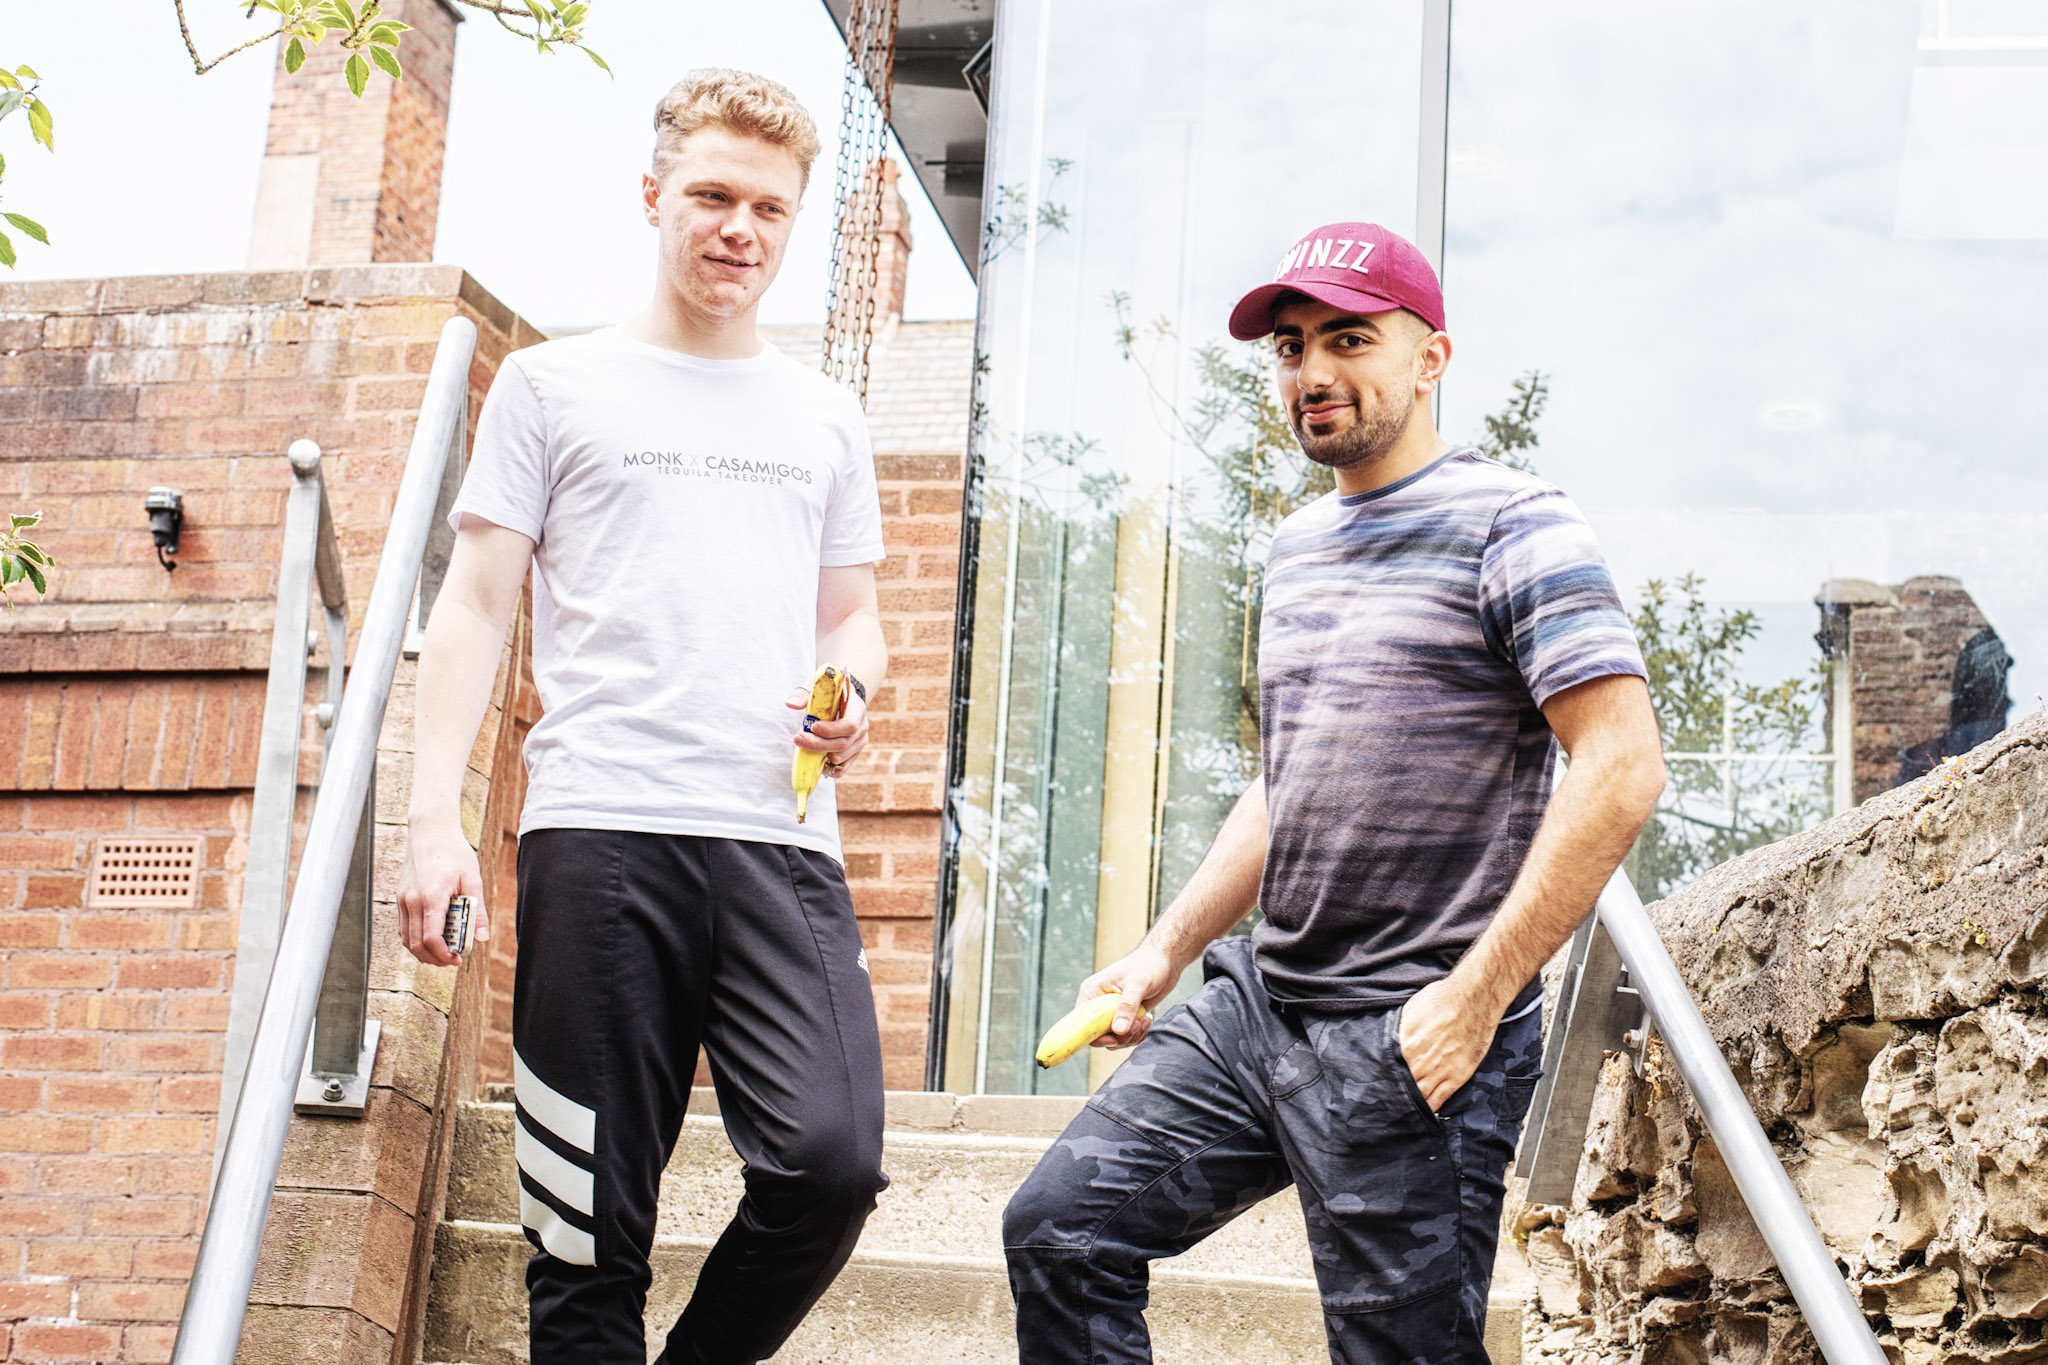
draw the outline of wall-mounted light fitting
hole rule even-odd
[[[166,556],[178,553],[182,519],[182,494],[177,490],[163,485],[150,488],[144,501],[159,561],[168,571],[176,569],[176,562]]]

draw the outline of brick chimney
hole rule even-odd
[[[877,269],[880,288],[875,311],[877,336],[890,334],[902,319],[912,238],[907,203],[898,186],[900,169],[894,159],[885,157],[880,162],[883,186],[881,238]]]
[[[412,25],[398,49],[406,77],[396,82],[375,71],[361,100],[351,96],[341,73],[348,54],[333,37],[312,48],[297,75],[285,72],[281,45],[249,256],[251,269],[290,269],[304,266],[372,262],[425,262],[432,257],[451,90],[457,12],[444,0],[384,0],[383,15]]]
[[[1891,587],[1860,580],[1830,580],[1815,599],[1822,613],[1819,640],[1832,677],[1825,720],[1832,753],[1851,755],[1850,765],[1837,764],[1836,797],[1838,810],[1923,775],[1949,756],[1963,753],[2004,729],[2010,703],[2005,682],[2013,660],[1959,579],[1924,575]]]

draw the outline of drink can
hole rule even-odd
[[[458,895],[450,899],[444,922],[443,939],[449,951],[459,956],[467,952],[471,944],[471,931],[474,907],[471,897]]]

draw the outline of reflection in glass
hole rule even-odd
[[[961,1091],[1080,1093],[1112,1063],[1102,1052],[1042,1073],[1029,1060],[1040,1029],[1071,1007],[1082,978],[1129,949],[1188,875],[1257,764],[1254,674],[1258,576],[1266,529],[1297,501],[1320,490],[1267,395],[1267,360],[1225,338],[1227,310],[1301,232],[1318,222],[1364,215],[1405,226],[1413,215],[1419,2],[1373,7],[1343,21],[1350,40],[1401,56],[1375,82],[1302,83],[1300,57],[1329,41],[1326,6],[1153,0],[1085,11],[1040,0],[1006,0],[1000,11],[989,152],[992,213],[984,243],[967,603],[940,971],[944,1086]]]

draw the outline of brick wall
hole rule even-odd
[[[0,616],[0,1335],[18,1360],[167,1360],[218,1132],[218,1093],[274,597],[289,442],[304,436],[320,442],[356,626],[359,622],[441,322],[459,312],[479,324],[471,413],[504,354],[539,337],[455,268],[363,265],[331,270],[0,285],[0,488],[9,507],[44,510],[43,541],[57,558],[50,597]],[[323,1362],[390,1354],[406,1330],[400,1299],[437,1189],[416,1143],[457,1072],[447,1020],[461,990],[482,991],[482,959],[463,983],[398,962],[392,912],[410,728],[387,731],[380,783],[376,1011],[387,1024],[370,1121],[295,1123],[274,1234],[326,1277],[317,1285],[270,1276],[255,1323]],[[83,893],[94,841],[109,833],[197,836],[203,860],[197,907],[177,913],[87,910]],[[145,489],[163,482],[186,492],[186,527],[176,572],[158,567],[141,504]],[[509,787],[491,783],[499,752],[486,741],[469,785],[471,833],[494,846]],[[302,780],[317,776],[317,741],[303,745]],[[391,723],[404,722],[402,679]]]
[[[875,448],[888,557],[877,570],[890,661],[890,681],[871,698],[872,751],[839,785],[847,876],[862,924],[883,1039],[885,1080],[891,1089],[922,1089],[927,1038],[947,725],[972,353],[972,323],[903,323],[888,332],[874,356],[868,411]]]
[[[248,795],[213,792],[159,796],[115,792],[0,798],[0,901],[12,907],[0,915],[0,1191],[0,1343],[11,1333],[15,1360],[168,1360],[209,1175],[243,849],[250,816]],[[105,833],[169,831],[199,836],[202,868],[193,909],[99,912],[83,908],[85,878],[95,840]]]

